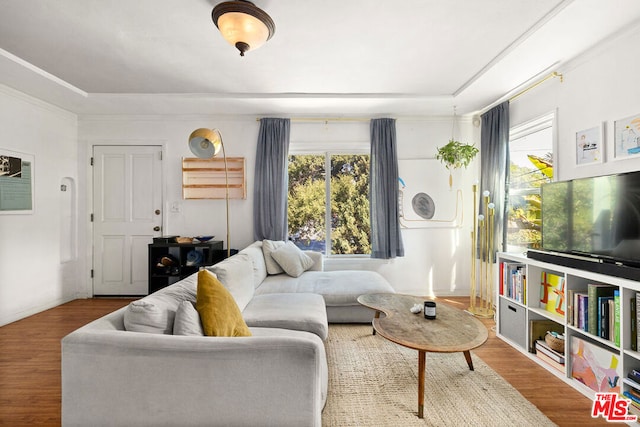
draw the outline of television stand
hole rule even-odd
[[[528,357],[532,362],[537,363],[592,400],[598,392],[627,393],[631,387],[624,379],[634,370],[640,371],[640,336],[637,331],[638,319],[640,312],[640,282],[621,276],[639,273],[637,268],[608,263],[533,251],[529,251],[527,256],[520,253],[498,253],[496,266],[497,286],[496,335]],[[564,334],[564,348],[557,357],[562,363],[545,358],[537,340],[543,340],[547,330]],[[591,383],[587,380],[589,371],[604,375],[598,383]],[[580,320],[580,313],[596,320],[601,330],[594,330],[585,317]],[[611,302],[604,296],[598,298],[599,293],[613,295]],[[583,300],[583,305],[579,308],[578,300]],[[589,306],[590,301],[601,302]],[[616,270],[614,274],[605,273]]]

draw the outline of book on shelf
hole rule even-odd
[[[566,303],[566,311],[565,316],[567,320],[567,322],[570,326],[572,324],[573,314],[573,291],[568,289],[565,293]]]
[[[609,302],[613,300],[613,296],[609,297],[598,297],[598,313],[597,336],[609,340],[610,338],[610,324],[609,320],[613,317],[610,311],[610,306]]]
[[[501,276],[501,288],[500,293],[505,296],[511,298],[520,303],[526,304],[526,264],[510,262],[504,262],[500,264]]]
[[[608,328],[609,332],[608,339],[613,342],[615,343],[615,302],[614,298],[611,298],[608,302],[608,310],[609,314],[608,323]]]
[[[633,369],[628,373],[627,378],[639,384],[640,384],[640,372],[636,370]]]
[[[536,340],[535,346],[536,350],[536,354],[541,353],[546,355],[557,362],[563,364],[565,363],[565,357],[563,353],[560,353],[550,348],[547,343],[543,340]]]
[[[613,297],[613,293],[616,287],[610,285],[596,284],[589,284],[587,288],[588,298],[588,327],[587,331],[594,336],[600,336],[599,332],[601,329],[600,302],[601,302],[600,298],[605,297]]]
[[[628,407],[627,409],[629,414],[638,416],[640,419],[640,403],[637,403],[633,401],[631,401],[631,403]]]
[[[634,379],[629,377],[626,377],[622,379],[622,382],[635,389],[639,392],[640,392],[640,383],[639,383],[635,380]]]
[[[637,399],[639,399],[639,404],[640,402],[640,391],[637,390],[633,388],[629,388],[625,391],[627,392],[632,396]]]
[[[613,340],[616,346],[620,347],[620,319],[621,315],[620,296],[620,289],[614,289],[613,309],[614,317],[612,322],[613,326]]]
[[[578,300],[578,296],[579,292],[574,290],[570,290],[570,294],[568,296],[568,300],[570,303],[572,308],[570,314],[568,318],[568,323],[574,327],[578,327],[579,305]]]
[[[554,321],[545,319],[546,320],[529,320],[529,352],[535,353],[535,342],[538,340],[543,340],[545,336],[547,331],[561,333],[559,334],[564,334],[564,326]]]
[[[552,313],[563,316],[565,315],[566,306],[565,295],[565,278],[562,276],[544,271],[541,273],[540,292],[540,299],[539,306],[544,309]]]
[[[537,352],[536,355],[537,358],[542,361],[546,364],[561,372],[565,373],[565,365],[564,363],[560,363],[550,357],[546,354],[541,352]]]
[[[586,331],[588,323],[588,297],[587,293],[583,292],[574,292],[573,296],[574,302],[573,319],[573,326]]]
[[[630,347],[632,351],[637,351],[637,330],[636,332],[637,325],[636,302],[636,298],[635,296],[630,299],[630,317],[629,321],[630,325]]]
[[[640,343],[640,292],[636,292],[635,297],[635,312],[636,316],[634,320],[631,322],[635,323],[636,339],[636,344]],[[636,350],[640,349],[640,347],[639,346]]]
[[[623,394],[623,395],[631,400],[637,404],[640,405],[640,398],[639,398],[628,391],[624,391]]]
[[[504,278],[504,267],[506,263],[507,262],[501,262],[499,265],[499,295],[505,295],[504,288],[505,281]]]

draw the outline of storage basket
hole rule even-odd
[[[552,334],[548,333],[545,336],[545,341],[550,348],[555,351],[564,354],[565,342],[563,339],[555,338]]]

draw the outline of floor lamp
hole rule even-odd
[[[484,203],[484,213],[477,216],[478,223],[477,228],[479,236],[476,236],[476,229],[475,223],[471,236],[472,245],[471,262],[471,286],[470,305],[468,311],[478,317],[489,318],[494,317],[493,300],[493,289],[494,285],[493,278],[494,231],[495,211],[495,205],[490,201],[490,191],[484,191],[482,195]],[[477,185],[473,185],[474,220],[476,215],[476,199]],[[476,258],[479,259],[479,277],[476,273]],[[476,305],[476,298],[478,295],[480,299],[480,306]],[[480,283],[480,288],[476,287],[478,279]]]
[[[231,247],[229,238],[230,234],[229,217],[229,189],[227,161],[224,144],[220,132],[216,129],[199,128],[192,132],[189,138],[189,148],[196,157],[206,159],[210,159],[214,157],[219,153],[221,148],[224,162],[225,182],[226,221],[226,232],[227,258],[230,257],[230,249]]]

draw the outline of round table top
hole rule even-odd
[[[438,301],[428,298],[409,295],[387,293],[362,295],[358,297],[358,303],[386,314],[373,320],[373,326],[377,333],[389,340],[403,346],[418,350],[432,352],[456,352],[467,351],[482,345],[488,338],[487,328],[479,320],[469,313],[443,304],[437,304],[436,311],[436,320],[425,319],[423,310],[414,315],[409,309],[418,303],[423,307],[425,301]]]

